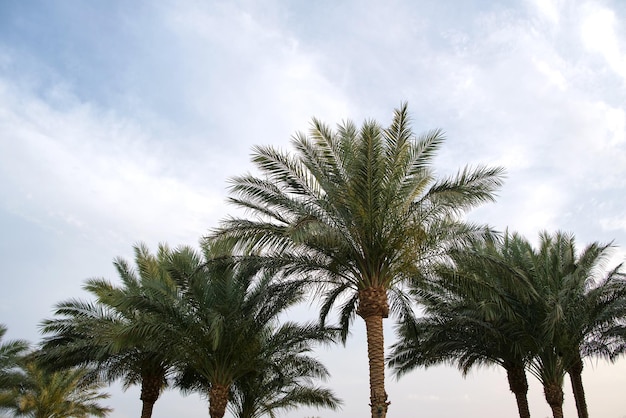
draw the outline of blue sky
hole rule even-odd
[[[89,277],[116,278],[111,263],[116,255],[131,259],[133,243],[191,245],[233,210],[225,204],[227,179],[253,169],[248,159],[253,144],[268,144],[287,149],[292,133],[307,130],[313,115],[332,125],[347,118],[359,123],[372,117],[387,125],[395,107],[407,100],[416,133],[441,127],[449,137],[436,162],[440,175],[450,174],[466,164],[504,165],[509,174],[497,202],[470,212],[470,219],[521,232],[533,240],[540,230],[575,232],[580,246],[593,241],[616,241],[615,261],[624,259],[626,242],[626,4],[620,0],[430,1],[321,1],[317,2],[251,1],[69,1],[0,1],[0,269],[4,287],[0,297],[0,321],[9,326],[8,337],[38,341],[38,321],[50,315],[54,304],[69,297],[82,297],[81,284]],[[501,371],[477,369],[465,380],[452,368],[440,367],[414,373],[388,386],[393,416],[455,417],[515,416],[515,403]],[[295,411],[284,416],[358,417],[369,413],[364,327],[358,320],[347,346],[318,352],[334,374],[329,384],[347,402],[342,412]],[[612,418],[626,417],[622,389],[626,384],[625,361],[609,367],[602,362],[587,362],[584,375],[591,415]],[[207,417],[205,402],[194,394],[185,398],[168,391],[156,406],[154,416]],[[137,417],[140,406],[136,389],[124,393],[112,388],[115,417]],[[539,386],[534,382],[530,393],[533,417],[550,415]],[[572,396],[566,384],[566,416],[575,414]],[[293,314],[297,318],[315,315],[314,304]],[[390,320],[386,340],[394,342]]]

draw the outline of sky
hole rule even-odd
[[[372,118],[387,126],[395,109],[406,101],[416,134],[440,127],[448,137],[434,163],[439,176],[449,175],[466,165],[504,165],[508,175],[496,202],[469,212],[468,219],[519,232],[535,242],[540,230],[574,232],[580,248],[594,241],[615,242],[614,263],[626,258],[626,4],[623,0],[464,0],[228,1],[86,1],[0,1],[0,322],[8,325],[7,339],[22,338],[37,343],[40,320],[51,317],[56,302],[88,296],[80,287],[88,277],[117,278],[111,262],[119,256],[132,260],[132,245],[142,241],[155,250],[159,242],[193,246],[234,209],[225,203],[229,178],[253,170],[250,157],[252,145],[269,145],[288,150],[292,134],[308,130],[313,116],[332,126],[348,118],[359,124]],[[452,366],[417,370],[398,381],[388,376],[389,414],[396,417],[473,418],[517,416],[515,401],[501,369],[474,369],[465,380]],[[285,413],[282,417],[360,417],[369,415],[364,321],[356,320],[348,343],[315,351],[333,375],[327,383],[345,403],[340,412],[304,409]],[[583,374],[591,416],[607,418],[626,418],[626,359],[610,366],[601,360],[589,360]],[[206,399],[167,391],[155,406],[154,417],[207,417]],[[120,418],[140,415],[139,389],[124,392],[114,384],[108,404]],[[531,379],[530,410],[534,417],[550,416],[540,385]],[[292,312],[293,319],[315,318],[317,306],[313,303]],[[569,383],[565,385],[565,416],[576,416]],[[386,344],[394,343],[392,319],[385,327]]]

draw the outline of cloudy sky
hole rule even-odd
[[[249,159],[252,144],[269,144],[286,149],[294,132],[307,130],[313,115],[333,125],[347,118],[359,123],[372,117],[387,125],[395,108],[407,100],[416,132],[442,127],[449,137],[436,161],[440,175],[450,174],[466,164],[504,165],[509,175],[497,202],[470,212],[470,219],[521,232],[534,241],[539,230],[574,232],[579,243],[616,241],[616,261],[626,255],[626,4],[623,0],[417,1],[413,0],[291,1],[36,1],[0,1],[0,321],[9,327],[8,337],[37,341],[39,320],[50,316],[55,303],[71,297],[85,297],[80,285],[90,277],[116,278],[111,262],[115,256],[132,257],[132,245],[141,240],[154,249],[159,242],[193,245],[233,209],[224,204],[228,178],[252,169]],[[450,366],[415,372],[397,382],[389,380],[390,413],[399,417],[505,417],[517,414],[502,371],[480,368],[464,379]],[[357,321],[347,346],[318,351],[334,375],[328,383],[346,403],[341,412],[299,410],[285,415],[290,418],[310,416],[355,418],[369,414],[364,325]],[[601,361],[589,361],[584,374],[591,416],[625,418],[626,360],[609,367]],[[156,405],[154,417],[207,417],[205,400],[168,391]],[[141,409],[136,388],[123,393],[113,386],[114,417],[137,417]],[[531,383],[530,408],[536,418],[550,415],[539,384]],[[576,415],[570,388],[566,384],[565,415]],[[315,304],[293,316],[315,316]],[[386,332],[387,342],[394,342],[391,321]]]

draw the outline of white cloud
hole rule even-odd
[[[550,66],[547,62],[540,60],[533,59],[533,61],[537,70],[541,73],[545,75],[549,82],[554,85],[561,90],[565,90],[567,87],[567,82],[564,76],[561,71]]]
[[[223,210],[220,190],[189,184],[174,167],[176,154],[160,148],[157,138],[149,138],[132,122],[114,114],[97,109],[87,104],[76,103],[63,110],[57,110],[27,92],[12,88],[0,79],[0,105],[4,110],[0,115],[0,136],[4,139],[0,144],[1,173],[5,179],[0,190],[5,208],[42,224],[59,224],[59,228],[69,227],[83,230],[85,234],[98,236],[97,230],[108,230],[115,237],[130,243],[140,239],[159,240],[158,235],[183,239],[193,244]],[[201,170],[202,166],[190,166],[190,170]]]
[[[613,147],[623,144],[626,140],[626,110],[623,108],[608,108],[606,111],[606,125],[608,137],[608,146]]]
[[[586,48],[590,50],[598,53],[604,58],[611,69],[626,81],[626,54],[621,43],[624,40],[618,36],[616,25],[617,25],[615,14],[612,10],[604,8],[597,8],[587,4],[586,11],[587,16],[583,21],[581,29],[581,34],[583,42]]]
[[[323,70],[325,57],[303,43],[290,32],[279,18],[282,11],[269,3],[267,7],[246,9],[230,4],[219,5],[198,3],[192,7],[163,11],[163,19],[178,43],[191,52],[181,57],[186,76],[183,86],[187,98],[197,113],[215,121],[211,129],[232,140],[233,151],[247,154],[251,145],[261,143],[286,144],[294,130],[304,128],[313,115],[325,120],[337,121],[348,116],[349,101],[340,87],[340,81],[329,79]]]
[[[626,233],[626,214],[622,214],[621,216],[608,217],[600,220],[600,224],[603,229],[610,231],[621,230]]]
[[[563,0],[532,0],[533,5],[536,7],[542,17],[546,18],[549,21],[554,24],[558,24],[560,20],[560,10],[563,4]]]

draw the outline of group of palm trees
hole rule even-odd
[[[247,262],[234,263],[230,260],[213,257],[211,248],[205,245],[201,254],[188,247],[172,250],[162,244],[153,256],[144,245],[137,245],[135,249],[136,270],[120,258],[114,262],[123,283],[119,287],[101,279],[88,280],[85,287],[96,299],[96,304],[71,299],[56,306],[57,318],[42,322],[44,337],[40,357],[44,363],[60,367],[92,365],[105,381],[121,379],[126,386],[136,384],[141,385],[142,417],[149,417],[162,389],[171,383],[184,391],[198,392],[208,398],[210,417],[223,417],[228,406],[235,417],[255,418],[282,408],[289,408],[302,404],[336,408],[340,401],[327,389],[315,386],[312,381],[329,375],[324,366],[309,354],[313,344],[333,342],[337,331],[313,325],[279,321],[281,313],[303,299],[303,289],[299,281],[274,281],[272,275]]]
[[[445,138],[440,130],[416,137],[411,130],[406,104],[397,109],[389,128],[367,120],[360,128],[348,121],[333,130],[314,118],[309,135],[298,133],[292,138],[293,154],[262,146],[253,149],[253,161],[260,175],[249,174],[231,179],[229,203],[246,210],[248,217],[229,217],[201,241],[200,252],[188,247],[171,248],[162,244],[154,255],[142,244],[135,246],[135,267],[121,259],[114,260],[122,284],[97,279],[86,281],[85,289],[93,295],[94,301],[69,300],[56,305],[55,317],[42,322],[43,340],[39,348],[25,356],[11,355],[15,362],[1,370],[0,405],[21,413],[30,386],[19,383],[27,364],[49,374],[80,371],[82,385],[121,380],[127,385],[141,385],[142,417],[149,417],[162,390],[169,385],[187,392],[199,392],[208,399],[210,417],[223,417],[227,409],[236,417],[274,416],[277,410],[309,406],[337,409],[341,403],[336,394],[316,382],[328,378],[328,371],[311,353],[317,345],[345,342],[355,317],[365,320],[369,365],[371,418],[385,417],[390,404],[385,387],[385,366],[391,366],[397,375],[442,362],[456,365],[465,373],[475,364],[496,364],[505,368],[521,417],[529,417],[526,371],[539,378],[555,417],[562,417],[564,375],[569,373],[580,418],[588,416],[581,378],[584,357],[597,354],[612,361],[624,351],[626,340],[624,328],[626,280],[619,266],[606,271],[611,246],[594,243],[577,253],[572,235],[542,233],[537,249],[516,233],[497,234],[490,227],[466,222],[463,214],[474,206],[493,200],[504,176],[501,168],[467,167],[446,178],[437,179],[432,162]],[[284,321],[286,311],[313,295],[320,301],[319,320],[312,324]],[[391,314],[398,320],[397,341],[386,358],[382,321]],[[333,313],[338,313],[337,325],[328,325]]]
[[[442,363],[455,364],[465,374],[475,365],[499,365],[506,370],[509,385],[516,398],[520,418],[530,417],[527,395],[526,370],[543,384],[545,398],[555,417],[563,417],[563,382],[565,374],[569,374],[579,418],[589,417],[582,382],[583,359],[588,356],[599,356],[613,360],[625,350],[626,281],[619,267],[605,270],[605,263],[610,260],[611,245],[590,244],[577,255],[574,236],[559,232],[554,234],[541,233],[537,250],[523,236],[506,233],[500,240],[478,242],[450,254],[452,264],[438,266],[432,278],[413,291],[414,297],[423,308],[424,314],[418,318],[407,318],[397,328],[399,341],[392,346],[389,364],[399,376],[417,368]]]

